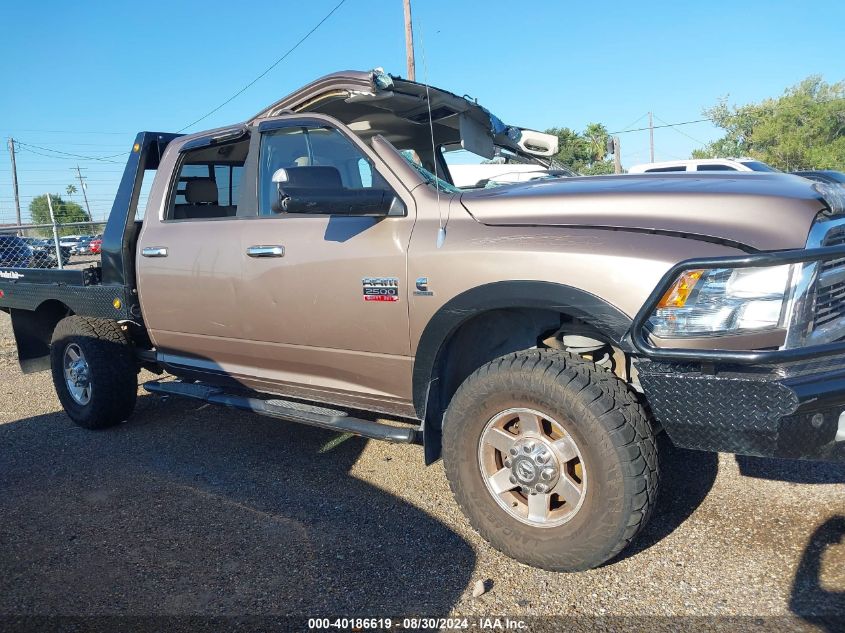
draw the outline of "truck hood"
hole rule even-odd
[[[535,181],[463,193],[460,201],[474,219],[486,225],[557,226],[664,232],[690,238],[733,243],[758,250],[804,248],[813,219],[827,206],[823,197],[809,180],[781,173],[705,174],[686,173],[600,176]]]

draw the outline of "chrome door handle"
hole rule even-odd
[[[141,252],[142,256],[147,257],[167,257],[168,251],[166,247],[144,247]]]
[[[284,246],[278,245],[257,245],[255,246],[251,246],[247,248],[246,253],[249,257],[259,258],[270,257],[283,257],[285,253]]]

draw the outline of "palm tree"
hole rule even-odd
[[[77,193],[77,188],[72,184],[71,184],[66,187],[66,192],[71,198],[73,194]]]

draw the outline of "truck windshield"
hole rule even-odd
[[[753,171],[764,172],[779,172],[780,170],[774,168],[762,162],[758,161],[739,161],[744,165],[749,168]]]
[[[440,146],[441,155],[448,168],[450,177],[454,185],[462,189],[470,189],[489,188],[533,180],[573,176],[578,175],[555,159],[542,158],[520,153],[501,146],[495,146],[493,158],[487,159],[463,148],[458,142]]]
[[[460,193],[460,189],[443,179],[438,177],[421,165],[412,150],[401,150],[400,153],[407,162],[413,168],[422,176],[426,183],[448,193]]]

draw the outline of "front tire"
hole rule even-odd
[[[102,429],[114,426],[126,420],[133,411],[137,395],[137,366],[130,341],[120,325],[113,321],[76,316],[70,316],[59,322],[54,331],[50,351],[53,382],[60,402],[70,418],[81,427],[88,429]]]
[[[610,373],[578,357],[554,350],[528,350],[499,358],[478,369],[459,387],[446,412],[443,428],[443,456],[447,477],[457,501],[477,531],[497,549],[521,562],[552,571],[579,571],[600,566],[627,546],[647,522],[656,499],[658,474],[655,438],[645,412],[623,382]]]

